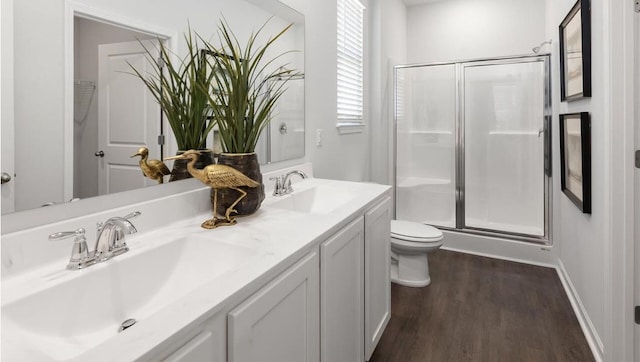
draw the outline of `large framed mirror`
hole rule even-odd
[[[279,50],[297,50],[287,62],[304,74],[304,15],[278,0],[214,0],[205,2],[190,0],[160,5],[151,0],[133,2],[106,0],[2,0],[2,171],[12,176],[10,182],[2,185],[2,214],[67,203],[74,198],[83,200],[148,186],[164,188],[143,177],[131,150],[146,145],[150,150],[150,158],[158,159],[176,153],[177,147],[157,105],[144,90],[140,81],[126,72],[128,63],[144,66],[142,57],[132,47],[141,42],[166,41],[179,57],[185,49],[183,34],[190,27],[204,37],[214,36],[220,16],[224,16],[241,41],[269,18],[265,34],[274,33],[290,23],[295,24],[279,44]],[[291,85],[268,130],[264,132],[258,152],[262,161],[268,163],[304,157],[304,76]]]

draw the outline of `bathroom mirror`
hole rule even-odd
[[[14,168],[11,182],[2,186],[2,213],[33,209],[48,203],[59,204],[78,197],[83,199],[144,186],[165,187],[143,177],[137,167],[137,159],[129,159],[131,154],[124,146],[137,147],[141,145],[137,133],[146,139],[143,143],[156,150],[154,158],[175,154],[177,147],[166,121],[156,120],[151,127],[141,127],[135,122],[149,116],[160,117],[157,104],[141,108],[137,116],[128,119],[117,112],[145,99],[145,95],[116,93],[122,103],[116,103],[112,93],[108,109],[98,110],[105,86],[97,80],[99,71],[97,44],[127,43],[131,39],[164,39],[180,56],[185,48],[183,35],[189,26],[205,37],[213,36],[222,13],[242,43],[250,33],[271,18],[264,34],[273,34],[291,22],[295,24],[275,51],[297,50],[285,60],[292,67],[304,72],[304,16],[290,6],[297,6],[295,0],[287,5],[277,0],[213,0],[205,2],[190,0],[159,5],[151,0],[133,2],[121,0],[33,0],[27,1],[3,0],[2,84],[2,108],[12,100],[12,114],[3,112],[2,121],[3,132],[13,127],[13,152],[8,152],[3,142],[3,168],[6,164],[4,158],[13,153]],[[274,115],[270,130],[264,132],[261,146],[257,151],[265,164],[304,156],[304,77],[292,83],[290,95]],[[125,142],[115,145],[108,140],[100,145],[95,134],[101,127],[98,120],[103,112],[120,121],[120,127],[103,127],[108,135],[120,134]],[[105,148],[110,146],[110,153],[120,153],[122,161],[114,162],[105,179],[99,170]],[[134,182],[121,182],[119,175],[135,169],[138,177]],[[80,41],[94,44],[90,55],[76,47]],[[137,80],[132,76],[119,85],[122,90]],[[13,33],[13,50],[6,43],[7,33]],[[161,150],[157,143],[160,132],[164,134],[165,143]],[[83,57],[91,60],[79,70]],[[6,75],[7,64],[12,65],[11,75]],[[6,32],[6,23],[14,25]],[[4,61],[13,54],[11,61]],[[5,89],[12,89],[8,96]]]

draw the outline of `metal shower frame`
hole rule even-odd
[[[398,120],[397,107],[398,96],[396,92],[398,83],[398,69],[417,68],[432,66],[454,65],[456,78],[455,91],[456,95],[455,104],[456,119],[455,124],[455,175],[456,188],[455,192],[456,206],[456,227],[448,227],[438,226],[439,229],[450,231],[536,243],[544,245],[551,245],[552,217],[551,203],[552,199],[551,159],[552,131],[551,79],[550,64],[550,54],[544,54],[513,56],[463,60],[459,61],[439,62],[402,65],[393,66],[394,85],[393,146],[393,173],[394,197],[396,201],[394,205],[394,213],[396,213],[397,205],[397,133]],[[544,137],[544,235],[540,236],[474,227],[465,226],[465,142],[464,126],[465,118],[463,107],[464,102],[464,67],[524,63],[528,62],[544,62],[544,116],[542,132]]]

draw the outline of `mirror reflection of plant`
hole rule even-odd
[[[197,40],[202,38],[189,27],[188,31],[184,36],[187,47],[187,54],[180,60],[160,39],[158,49],[160,55],[156,59],[153,49],[149,49],[141,42],[153,70],[144,74],[130,64],[134,74],[142,80],[161,107],[174,134],[179,150],[205,149],[207,136],[213,128],[216,123],[208,121],[206,115],[209,111],[208,96],[205,91],[215,76],[207,63],[206,56],[197,49]]]
[[[283,53],[269,60],[265,59],[265,55],[270,46],[294,25],[289,25],[272,37],[263,45],[256,44],[257,39],[269,21],[265,22],[259,29],[251,34],[244,48],[230,29],[226,20],[222,19],[218,28],[218,37],[222,46],[217,47],[208,42],[204,43],[211,55],[209,61],[214,71],[212,83],[213,91],[208,92],[211,113],[218,126],[223,152],[228,153],[249,153],[254,152],[260,135],[271,119],[273,110],[277,101],[284,92],[287,81],[297,75],[293,70],[284,68],[286,64],[276,66],[275,62],[291,51]]]

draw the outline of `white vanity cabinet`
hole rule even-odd
[[[386,194],[379,202],[350,218],[348,223],[323,241],[307,247],[307,252],[268,282],[231,300],[212,317],[195,329],[183,332],[183,339],[166,346],[163,360],[175,362],[223,361],[234,362],[272,361],[285,362],[360,362],[369,360],[390,318],[390,274],[389,270],[391,202]]]
[[[321,361],[325,362],[342,361],[364,361],[364,244],[365,240],[364,227],[364,217],[362,215],[320,245],[321,287],[320,292],[321,304]]]
[[[228,313],[228,362],[263,361],[295,362],[302,361],[315,361],[332,362],[336,361],[357,362],[369,359],[385,328],[390,316],[390,289],[389,260],[391,207],[390,198],[386,198],[367,210],[319,245],[319,258],[315,251],[309,254]]]
[[[390,276],[390,232],[391,210],[391,199],[387,196],[383,201],[368,210],[364,215],[365,227],[365,302],[364,308],[365,317],[365,360],[369,360],[390,318],[391,291]]]
[[[231,311],[228,315],[228,362],[276,361],[285,362],[314,362],[319,360],[319,260],[317,252],[313,251]]]
[[[313,251],[300,260],[228,313],[228,362],[267,361],[291,362],[308,361],[362,361],[369,360],[390,318],[390,282],[389,267],[391,204],[389,196],[367,210],[319,245],[319,252]]]
[[[389,196],[380,201],[355,220],[320,245],[321,264],[321,358],[322,362],[345,361],[362,361],[369,360],[390,318],[390,273],[389,269],[391,204]]]

